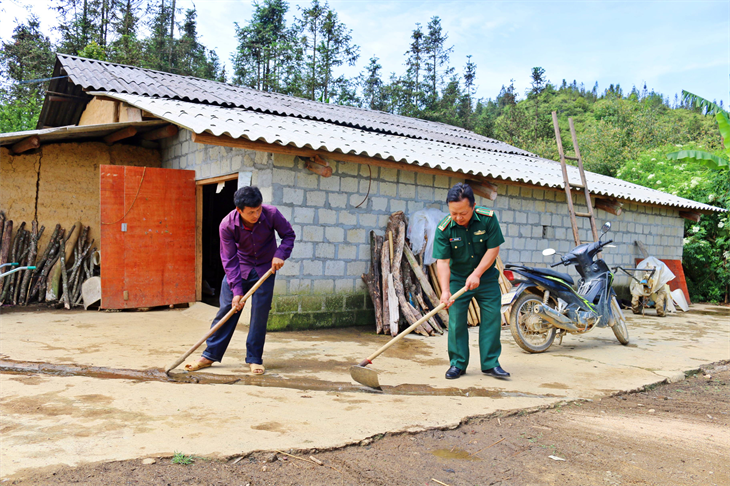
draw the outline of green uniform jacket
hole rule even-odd
[[[467,227],[460,226],[449,216],[445,217],[439,224],[435,234],[433,253],[433,259],[450,259],[451,280],[465,280],[477,267],[488,249],[498,247],[505,241],[496,217],[493,211],[481,206],[476,206],[473,215]],[[497,278],[498,272],[494,264],[482,275],[482,279]]]

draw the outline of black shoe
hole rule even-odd
[[[465,374],[465,371],[457,367],[453,366],[451,366],[447,371],[445,375],[446,379],[456,379],[460,377],[461,375]]]
[[[504,370],[499,366],[496,366],[496,367],[488,369],[481,371],[485,374],[496,378],[505,379],[510,377],[510,373],[509,373]]]

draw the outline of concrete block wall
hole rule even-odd
[[[370,259],[369,231],[383,235],[390,213],[401,210],[408,215],[430,206],[447,211],[445,200],[448,189],[463,178],[439,176],[330,160],[333,171],[332,177],[324,178],[309,171],[298,157],[240,149],[196,144],[190,138],[190,132],[184,130],[165,143],[162,150],[163,167],[195,170],[197,180],[244,171],[252,172],[252,183],[261,189],[266,203],[275,205],[292,224],[297,235],[293,255],[277,276],[274,305],[269,323],[270,329],[295,329],[370,324],[374,322],[371,302],[360,276],[367,271]],[[499,184],[499,195],[494,202],[477,197],[477,203],[494,209],[506,240],[500,252],[503,262],[545,266],[556,261],[541,254],[543,248],[552,247],[563,254],[574,246],[564,192]],[[617,248],[606,249],[604,256],[609,266],[619,265],[633,267],[635,258],[641,256],[634,240],[641,240],[652,255],[666,259],[682,259],[683,220],[676,210],[629,204],[620,217],[597,210],[595,219],[599,227],[606,221],[612,221],[610,236]],[[590,227],[586,218],[579,218],[581,240],[590,240]],[[617,276],[617,285],[628,286],[628,277]],[[579,201],[575,196],[576,211],[585,211]],[[568,273],[578,276],[571,268]]]
[[[500,255],[504,263],[519,263],[543,267],[559,261],[557,256],[546,257],[541,254],[543,249],[550,247],[561,253],[565,253],[575,247],[565,192],[500,184],[498,189],[499,195],[492,205],[499,219],[506,243],[501,247]],[[630,203],[624,205],[622,213],[619,217],[599,209],[594,211],[598,232],[605,221],[611,221],[612,227],[604,239],[613,239],[615,248],[605,248],[603,258],[610,267],[621,266],[634,269],[636,258],[643,258],[634,241],[641,241],[651,255],[661,259],[682,260],[684,222],[677,209],[653,207]],[[590,224],[587,218],[577,218],[581,242],[593,241]],[[626,294],[630,279],[624,273],[616,274],[615,286],[620,293]],[[573,194],[573,201],[576,212],[587,212],[583,196]],[[577,279],[579,274],[572,268],[556,267],[560,271],[566,271]]]

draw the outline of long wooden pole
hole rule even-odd
[[[173,363],[164,370],[167,374],[178,366],[194,352],[211,336],[234,314],[239,311],[233,306],[230,311],[195,344],[184,354]],[[240,301],[244,304],[248,299],[264,282],[269,276],[273,274],[273,270],[269,269],[257,282],[243,297]]]
[[[441,310],[445,308],[445,304],[441,303],[437,307],[415,322],[383,346],[361,362],[359,365],[364,367],[373,362],[371,361],[381,354],[397,342],[404,338],[408,334],[409,334],[424,322],[435,315]],[[467,287],[465,286],[454,294],[452,296],[451,301],[454,301],[467,291]]]

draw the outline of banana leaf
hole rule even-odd
[[[704,165],[714,170],[730,168],[730,162],[726,159],[705,151],[697,150],[682,150],[680,151],[667,154],[667,158],[679,161],[693,161]]]

